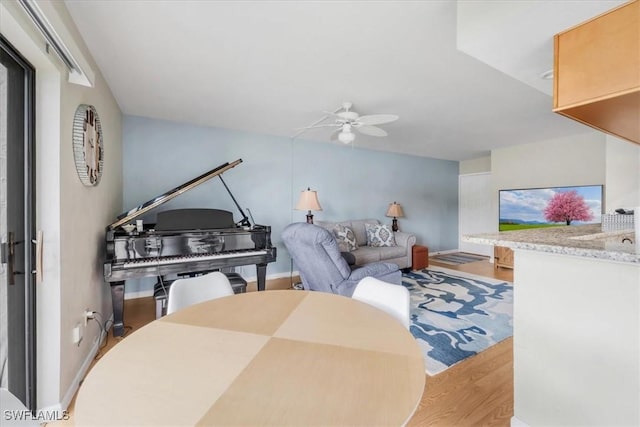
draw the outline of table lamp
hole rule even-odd
[[[300,197],[297,204],[295,208],[297,210],[307,210],[308,212],[306,216],[306,222],[313,225],[313,216],[311,211],[321,211],[322,209],[319,203],[316,191],[312,191],[309,187],[308,189],[301,192]]]
[[[387,217],[393,217],[392,224],[392,230],[395,232],[399,230],[397,222],[397,217],[403,217],[404,215],[402,208],[400,204],[397,204],[394,200],[394,202],[390,204],[386,214]]]

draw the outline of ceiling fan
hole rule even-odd
[[[332,112],[325,111],[325,115],[323,118],[311,125],[301,129],[294,137],[299,135],[309,129],[325,127],[334,127],[335,129],[332,135],[332,139],[337,138],[341,143],[348,144],[355,140],[355,131],[366,135],[382,137],[388,135],[386,131],[376,126],[396,121],[399,117],[392,114],[380,114],[360,116],[357,112],[351,110],[352,106],[352,102],[344,102],[341,107]],[[334,119],[334,123],[322,123],[330,117]]]

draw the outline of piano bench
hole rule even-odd
[[[170,287],[174,280],[164,280],[164,288],[158,279],[154,287],[154,296],[156,308],[156,319],[166,315],[167,301],[167,297]],[[224,273],[229,280],[235,294],[245,293],[247,284],[246,280],[238,273],[233,272],[231,273]]]
[[[244,293],[246,292],[247,283],[240,274],[234,272],[230,273],[224,273],[229,280],[235,294]]]

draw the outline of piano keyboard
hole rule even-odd
[[[138,268],[146,266],[169,265],[174,264],[224,259],[242,257],[246,257],[258,255],[265,255],[269,252],[266,250],[242,250],[244,251],[227,252],[212,254],[197,254],[186,256],[182,256],[158,258],[148,258],[132,261],[124,262],[121,268]]]

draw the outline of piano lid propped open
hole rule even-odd
[[[183,193],[209,180],[214,177],[218,176],[241,163],[243,159],[238,159],[230,163],[227,162],[205,173],[146,202],[133,209],[119,215],[117,220],[111,224],[107,226],[107,231],[112,230],[122,225],[129,223],[150,210],[159,206],[165,203]],[[243,217],[243,226],[248,220],[237,203],[233,195],[231,195]]]

